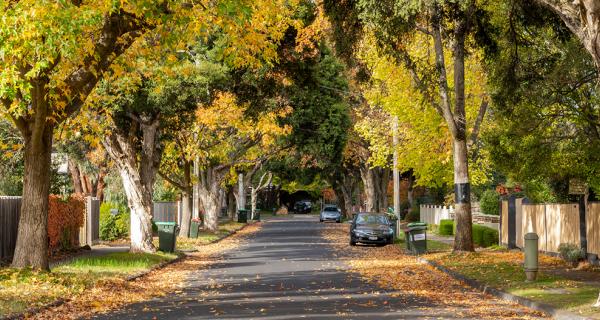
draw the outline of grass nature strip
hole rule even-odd
[[[439,271],[428,265],[421,263],[414,257],[405,254],[401,243],[380,247],[351,247],[348,242],[348,225],[327,224],[323,231],[323,236],[337,248],[338,257],[346,262],[352,272],[356,272],[366,280],[377,284],[383,288],[391,288],[404,292],[397,299],[407,299],[411,296],[427,301],[438,308],[442,308],[460,317],[472,317],[482,319],[538,319],[544,317],[541,313],[525,308],[517,304],[492,297],[473,290],[466,285]]]
[[[537,281],[533,282],[526,282],[522,264],[524,258],[522,252],[518,252],[502,250],[490,250],[473,253],[458,254],[444,253],[428,254],[426,258],[438,263],[451,270],[470,278],[507,292],[533,300],[551,305],[558,309],[563,309],[593,319],[600,319],[600,310],[591,306],[597,299],[600,288],[577,281],[571,280],[545,271],[552,269],[564,269],[569,268],[561,259],[544,255],[539,256],[540,269]],[[600,280],[600,273],[597,274]]]
[[[149,273],[143,277],[130,281],[126,280],[127,276],[147,270],[160,263],[177,257],[177,255],[160,253],[153,255],[144,254],[135,258],[125,253],[112,254],[102,257],[76,259],[72,262],[56,268],[56,272],[47,273],[28,270],[0,269],[0,316],[6,316],[8,308],[21,312],[27,308],[43,306],[60,298],[68,300],[65,304],[47,309],[32,315],[28,315],[26,319],[55,319],[58,313],[61,319],[76,319],[107,311],[131,303],[143,301],[173,292],[184,286],[185,280],[190,272],[204,268],[219,261],[220,254],[238,246],[246,235],[256,232],[260,228],[260,224],[252,224],[232,236],[217,242],[202,246],[202,250],[188,255],[180,261]],[[12,277],[14,285],[5,287],[6,281]]]

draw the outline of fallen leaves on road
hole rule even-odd
[[[483,319],[534,319],[544,317],[539,313],[525,308],[519,305],[509,302],[475,291],[466,285],[431,267],[418,261],[414,256],[406,255],[399,245],[390,245],[383,247],[369,247],[359,246],[353,247],[349,245],[348,226],[344,225],[330,224],[323,229],[323,236],[338,248],[339,258],[346,261],[351,270],[358,273],[367,281],[378,284],[382,288],[400,290],[403,294],[398,299],[418,299],[426,302],[433,307],[441,308],[460,317],[473,317]]]
[[[155,270],[144,276],[133,281],[126,281],[122,279],[112,278],[98,283],[70,301],[60,306],[51,308],[31,316],[26,319],[75,319],[92,316],[93,314],[106,312],[128,304],[149,300],[154,297],[163,296],[170,293],[176,292],[185,286],[185,282],[190,272],[205,268],[220,261],[219,256],[224,252],[236,248],[249,235],[259,230],[261,224],[257,223],[248,226],[230,237],[218,242],[201,247],[200,251],[189,255],[180,261],[167,266],[161,269]]]

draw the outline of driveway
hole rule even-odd
[[[439,305],[434,301],[379,287],[362,279],[360,275],[347,271],[348,267],[339,259],[334,247],[322,237],[323,225],[318,222],[318,217],[297,215],[265,221],[261,230],[251,236],[245,244],[225,254],[224,259],[207,269],[195,271],[190,275],[188,287],[181,291],[143,303],[138,303],[113,313],[97,316],[96,319],[298,319],[382,319],[465,318],[465,310]]]

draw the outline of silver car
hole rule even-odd
[[[337,206],[333,206],[329,205],[324,207],[320,214],[320,222],[329,221],[336,221],[337,223],[341,223],[342,217],[341,211]]]

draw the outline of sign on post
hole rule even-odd
[[[587,188],[588,188],[587,184],[579,179],[570,179],[569,182],[569,194],[576,195],[585,195],[587,192]]]

